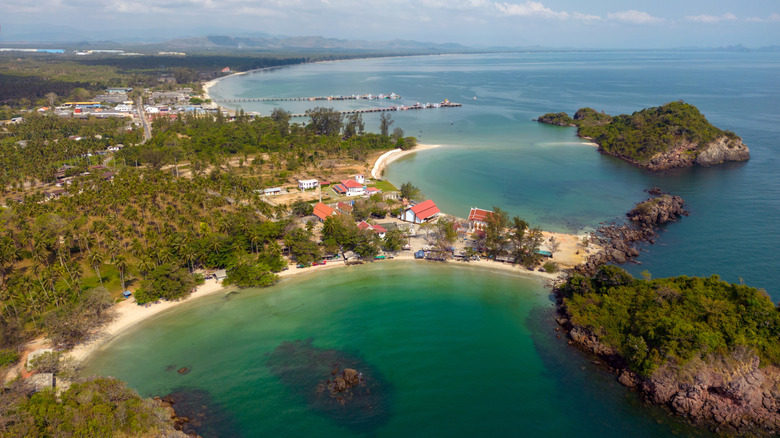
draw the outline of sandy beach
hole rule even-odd
[[[385,168],[391,163],[405,156],[416,153],[421,151],[433,149],[441,147],[443,145],[435,144],[436,145],[428,144],[419,144],[412,149],[404,151],[400,149],[395,149],[385,153],[378,158],[374,164],[370,175],[375,179],[381,178]]]
[[[196,289],[190,296],[182,300],[174,301],[164,301],[146,306],[137,305],[133,298],[118,303],[114,306],[115,318],[100,330],[99,334],[91,341],[77,346],[69,352],[69,356],[78,362],[82,362],[103,345],[126,330],[144,320],[186,302],[226,290],[220,283],[213,279],[207,281]]]
[[[116,316],[111,322],[101,329],[98,335],[89,342],[79,345],[67,354],[77,362],[82,363],[101,347],[114,338],[135,325],[154,316],[187,302],[200,298],[229,290],[215,280],[211,279],[200,286],[186,299],[175,301],[163,301],[145,306],[138,306],[132,298],[116,304],[114,308]],[[482,259],[482,260],[465,262],[452,260],[445,262],[419,260],[418,263],[446,263],[455,265],[470,266],[507,272],[520,275],[537,277],[552,281],[562,277],[562,273],[549,273],[529,270],[522,266]],[[298,268],[293,265],[278,274],[281,279],[302,275],[323,274],[323,272],[346,268],[355,269],[360,269],[362,265],[347,266],[343,261],[331,261],[324,265],[312,266],[305,268]],[[574,250],[581,236],[568,235],[555,233],[556,238],[562,243],[560,254],[556,252],[556,261],[565,266],[572,262],[578,263],[581,256],[574,256]],[[409,250],[397,253],[393,259],[370,262],[384,264],[402,261],[414,261],[413,251]],[[554,233],[545,233],[546,238]]]

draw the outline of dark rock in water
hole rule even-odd
[[[658,187],[654,187],[648,190],[649,195],[650,194],[656,196],[660,196],[662,193],[661,189]]]
[[[187,367],[181,367],[183,368],[179,368],[177,372],[182,375],[187,374],[192,370]]]
[[[594,242],[603,247],[603,251],[593,254],[582,264],[574,268],[575,272],[588,276],[594,275],[600,265],[611,263],[621,264],[633,261],[641,253],[635,247],[638,243],[647,242],[653,245],[657,227],[676,220],[681,216],[687,216],[688,212],[684,208],[684,201],[680,196],[662,195],[639,203],[630,211],[626,215],[630,222],[622,225],[611,224],[602,226],[591,237]],[[654,188],[650,192],[660,192],[660,189]]]
[[[334,349],[323,349],[312,346],[312,339],[282,342],[267,358],[266,364],[270,370],[294,394],[304,399],[311,409],[330,418],[341,425],[363,433],[370,432],[387,422],[391,415],[391,389],[378,370],[356,356]]]
[[[162,398],[154,397],[170,414],[175,428],[190,436],[197,437],[225,436],[236,437],[241,436],[237,423],[229,413],[216,404],[208,392],[200,389],[181,388]]]

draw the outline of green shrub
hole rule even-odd
[[[547,273],[554,273],[558,271],[558,265],[554,262],[550,261],[546,261],[548,262],[544,263],[543,268]]]
[[[13,364],[17,362],[20,357],[17,351],[12,349],[0,349],[0,367]]]
[[[764,291],[746,286],[723,282],[716,276],[701,278],[683,276],[663,279],[635,279],[617,266],[602,266],[592,280],[575,275],[562,287],[564,302],[573,323],[589,328],[600,337],[601,341],[615,348],[627,361],[632,370],[646,376],[666,362],[683,363],[695,358],[715,354],[727,355],[738,348],[747,348],[756,352],[764,364],[780,364],[780,312]]]

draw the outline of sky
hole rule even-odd
[[[399,39],[478,46],[608,48],[718,47],[741,44],[750,47],[780,45],[780,0],[540,0],[251,0],[1,0],[0,5],[0,42],[24,39],[46,39],[55,35],[82,36],[86,39],[168,38],[257,33],[292,36],[311,36],[378,41]]]

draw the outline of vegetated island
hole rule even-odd
[[[611,116],[590,108],[581,108],[575,113],[573,118],[564,113],[550,113],[542,115],[536,120],[541,123],[559,126],[577,126],[577,136],[591,140],[597,144],[600,152],[620,158],[633,164],[651,171],[663,171],[671,169],[691,167],[695,165],[706,166],[732,161],[745,161],[750,158],[749,149],[735,133],[722,130],[710,124],[694,105],[678,101],[660,106],[641,110],[630,115]]]
[[[774,434],[780,431],[780,312],[765,292],[751,287],[723,282],[716,276],[701,278],[683,276],[672,278],[651,280],[648,272],[643,273],[644,279],[636,279],[622,269],[609,263],[625,263],[639,254],[634,246],[643,240],[653,244],[656,228],[686,214],[682,198],[661,193],[657,187],[649,191],[654,197],[640,203],[627,213],[628,224],[602,226],[592,238],[604,249],[574,269],[566,281],[555,288],[560,316],[557,321],[568,333],[571,343],[601,357],[624,385],[638,389],[650,402],[668,407],[672,412],[685,416],[697,425],[728,433]]]
[[[571,341],[605,360],[619,376],[619,382],[641,391],[650,402],[660,404],[700,425],[719,432],[776,435],[780,430],[780,312],[764,291],[743,285],[729,284],[714,276],[707,278],[680,277],[660,279],[635,279],[619,267],[604,265],[590,278],[575,274],[557,290],[562,315],[557,321],[568,330]]]

